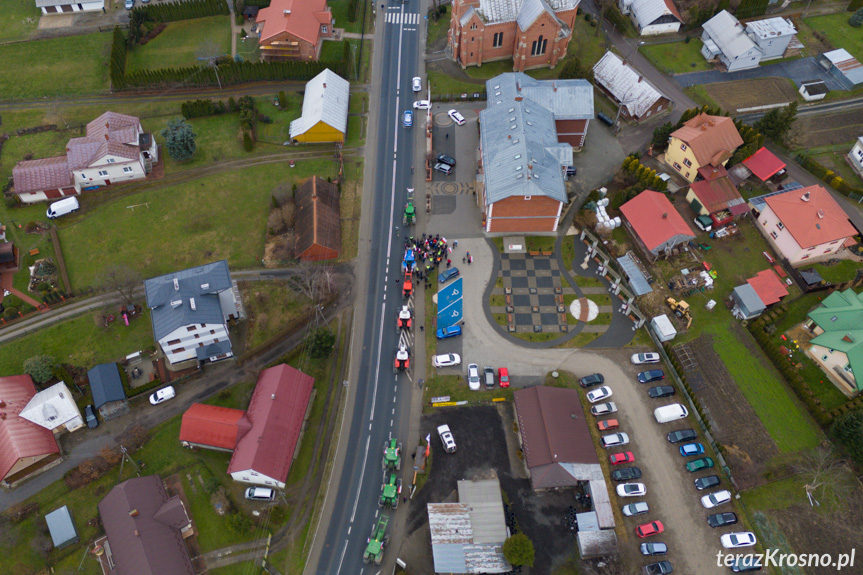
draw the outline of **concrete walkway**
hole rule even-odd
[[[800,59],[763,65],[755,68],[733,72],[722,72],[714,70],[673,75],[674,80],[684,87],[741,80],[748,80],[771,77],[783,77],[791,79],[799,87],[804,81],[817,80],[823,80],[831,90],[845,91],[845,89],[836,79],[831,76],[819,65],[813,56]]]
[[[48,307],[37,301],[28,295],[16,289],[13,285],[13,278],[16,272],[12,270],[8,270],[0,274],[0,289],[7,290],[11,293],[25,302],[37,308],[42,313],[48,312]]]
[[[235,61],[237,54],[237,36],[240,32],[240,27],[237,26],[235,17],[233,1],[231,0],[225,0],[228,4],[230,15],[231,37],[231,56]]]

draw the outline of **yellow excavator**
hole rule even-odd
[[[678,301],[671,297],[670,297],[665,301],[674,314],[679,318],[686,321],[686,329],[688,329],[693,321],[690,313],[690,306],[686,301],[682,300]]]

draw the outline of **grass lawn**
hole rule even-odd
[[[836,284],[853,280],[857,275],[860,265],[856,262],[852,260],[842,260],[838,263],[833,265],[817,264],[813,266],[825,281]]]
[[[838,146],[840,151],[836,152],[832,152],[811,156],[818,162],[826,168],[831,170],[844,179],[849,185],[859,188],[863,187],[863,182],[854,169],[846,162],[845,158],[848,149],[854,144],[852,142]]]
[[[323,177],[332,175],[333,165],[330,160],[303,160],[290,172],[282,162],[226,172],[167,187],[158,187],[106,203],[80,219],[68,223],[59,231],[72,286],[94,285],[101,270],[109,261],[124,261],[137,268],[145,278],[225,258],[233,270],[259,265],[263,253],[266,221],[271,207],[270,196],[278,185],[300,182],[315,173]],[[126,206],[146,203],[133,211]]]
[[[0,46],[0,61],[7,63],[0,70],[0,92],[4,99],[15,99],[85,95],[105,92],[108,88],[108,75],[107,60],[110,50],[111,33],[95,33],[91,34]]]
[[[281,145],[290,139],[289,130],[291,120],[298,118],[301,114],[302,104],[302,96],[297,92],[286,92],[286,108],[275,107],[274,98],[260,98],[256,98],[256,106],[259,112],[274,120],[270,125],[259,121],[256,128],[258,141]],[[268,146],[256,146],[256,150],[272,152],[272,148]],[[233,115],[235,123],[239,121],[238,115]]]
[[[57,363],[69,363],[73,365],[90,368],[99,363],[114,361],[153,344],[149,312],[146,308],[142,317],[132,321],[128,327],[116,321],[107,328],[103,327],[101,323],[102,310],[98,310],[55,325],[39,329],[38,331],[0,346],[0,376],[8,376],[22,373],[24,361],[33,356],[45,354],[52,356]],[[116,313],[113,309],[104,309],[104,313]],[[97,316],[101,322],[97,325]]]
[[[707,105],[713,108],[719,108],[719,106],[713,98],[708,93],[704,86],[700,85],[685,87],[684,92],[696,102],[702,105]],[[616,230],[622,228],[617,228]]]
[[[648,44],[640,47],[640,52],[646,57],[661,71],[666,74],[679,74],[698,71],[705,71],[713,69],[711,64],[707,62],[700,52],[703,44],[700,39],[694,38],[688,43],[682,42],[655,44]]]
[[[450,22],[451,6],[446,4],[445,9],[445,13],[436,20],[431,20],[428,26],[427,45],[430,48],[439,40],[446,37]]]
[[[356,3],[357,11],[355,15],[355,22],[350,22],[348,15],[348,9],[350,4],[349,0],[330,0],[327,4],[331,9],[335,27],[340,28],[344,28],[347,33],[360,33],[362,26],[362,16],[363,8],[361,3]],[[370,6],[367,11],[371,11]],[[325,45],[330,42],[324,42]]]
[[[603,334],[594,332],[586,332],[582,331],[571,339],[556,347],[563,348],[578,348],[583,347],[595,340]]]
[[[249,320],[249,332],[246,342],[246,349],[250,349],[263,343],[301,316],[308,307],[309,303],[305,296],[292,289],[286,282],[270,281],[244,282],[239,284],[243,299],[244,307],[248,314]]]
[[[36,30],[41,15],[41,11],[32,0],[4,0],[2,10],[0,10],[0,41],[4,42],[8,41],[25,40]]]
[[[127,52],[127,71],[147,69],[170,68],[202,65],[202,61],[196,60],[199,56],[204,57],[219,56],[231,53],[230,16],[212,16],[203,18],[170,22],[162,32],[144,45],[136,45]]]
[[[529,251],[552,251],[554,248],[556,237],[554,236],[529,236],[525,238],[526,248]]]
[[[357,257],[359,229],[361,214],[364,162],[362,158],[345,160],[345,182],[342,186],[340,198],[342,252],[338,261],[350,261]]]
[[[435,97],[450,96],[454,98],[458,97],[462,93],[466,93],[470,94],[483,91],[485,86],[484,81],[469,82],[457,79],[437,70],[427,69],[427,77],[429,85]]]
[[[572,275],[577,285],[582,288],[593,287],[605,287],[605,283],[597,277],[590,277],[578,275]]]
[[[836,48],[844,48],[858,60],[863,60],[863,36],[859,28],[853,28],[848,23],[850,14],[844,11],[838,13],[805,18],[804,22],[812,28],[824,34]]]

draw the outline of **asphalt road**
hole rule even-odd
[[[380,512],[377,503],[380,494],[382,448],[389,437],[396,436],[405,441],[407,436],[411,380],[407,374],[393,375],[391,364],[398,340],[395,328],[397,311],[404,301],[401,294],[400,268],[403,251],[403,236],[394,229],[400,227],[407,186],[412,186],[411,167],[414,155],[414,130],[421,130],[424,122],[415,118],[413,129],[402,127],[402,114],[416,99],[411,87],[412,76],[419,75],[421,36],[419,0],[411,0],[406,3],[390,3],[385,10],[386,16],[378,13],[375,47],[380,56],[376,61],[375,78],[371,101],[379,106],[372,114],[374,151],[367,159],[366,174],[373,191],[370,202],[364,201],[364,212],[371,215],[368,236],[361,234],[361,261],[368,262],[363,271],[368,278],[357,295],[358,319],[355,329],[350,385],[353,402],[348,404],[341,442],[345,445],[343,458],[339,455],[328,497],[327,508],[317,534],[322,546],[315,572],[336,575],[340,573],[376,573],[381,567],[363,565],[362,557],[369,533]],[[395,558],[393,549],[385,550],[385,564],[392,565]],[[396,512],[390,511],[390,533],[394,532],[393,519]]]

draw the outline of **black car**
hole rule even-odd
[[[671,563],[667,561],[661,561],[661,562],[650,564],[644,567],[643,572],[646,575],[666,575],[672,573],[673,569]]]
[[[719,527],[736,524],[738,521],[736,514],[732,512],[727,512],[710,515],[708,516],[707,521],[710,526],[714,528]]]
[[[627,468],[619,469],[612,471],[611,476],[612,479],[619,482],[632,480],[641,478],[642,474],[641,470],[637,467],[629,467]]]
[[[730,567],[731,571],[735,573],[761,571],[762,568],[761,563],[761,558],[753,555],[744,555],[736,558]]]
[[[671,396],[675,394],[675,388],[671,386],[657,386],[649,388],[648,393],[649,397],[654,398],[660,398],[667,397]]]
[[[599,112],[598,114],[597,112],[597,117],[600,121],[609,126],[613,126],[614,122],[610,117],[605,114],[601,112]]]
[[[456,160],[453,158],[444,154],[438,154],[436,157],[437,162],[443,163],[452,166],[456,166]]]
[[[674,431],[667,434],[667,441],[672,444],[690,441],[697,439],[697,433],[692,429],[684,429],[682,430]]]
[[[720,478],[716,475],[709,475],[711,476],[700,477],[694,481],[695,486],[698,490],[702,490],[715,487],[720,484]]]
[[[90,404],[85,407],[85,419],[87,424],[89,428],[93,429],[98,427],[99,423],[96,415],[94,405]]]
[[[664,370],[649,370],[642,372],[638,373],[637,377],[638,383],[648,383],[661,380],[665,378]]]
[[[604,383],[604,375],[597,373],[580,378],[579,383],[582,387],[586,388],[590,387]]]
[[[439,274],[438,279],[439,283],[445,283],[452,278],[457,277],[460,273],[459,269],[455,267],[443,270],[444,271]]]

